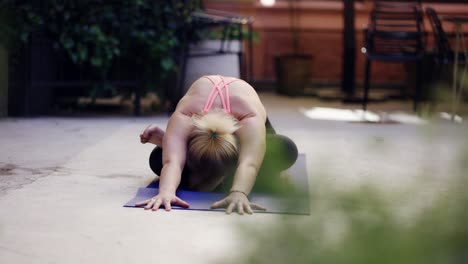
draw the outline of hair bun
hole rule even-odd
[[[219,111],[214,110],[203,115],[193,115],[192,117],[195,127],[203,131],[210,132],[210,137],[213,139],[218,138],[216,137],[234,133],[239,127],[238,120],[223,111],[217,110]]]
[[[237,164],[239,153],[239,147],[238,140],[234,132],[240,127],[237,120],[223,111],[212,111],[205,114],[191,116],[194,126],[188,138],[187,151],[187,163],[191,170],[206,173],[210,178],[215,179],[227,175],[228,171],[233,170]]]

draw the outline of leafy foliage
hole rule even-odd
[[[234,263],[357,263],[361,264],[388,263],[416,264],[421,263],[468,263],[468,194],[465,189],[468,182],[468,151],[459,159],[459,175],[444,176],[447,185],[441,190],[428,190],[420,186],[410,186],[399,192],[390,191],[371,185],[365,185],[345,191],[338,191],[324,184],[314,184],[311,200],[311,216],[292,217],[286,216],[268,225],[243,226],[241,230],[244,243],[246,250],[239,249],[243,254],[230,261]],[[433,175],[424,175],[423,181],[431,179]]]
[[[31,35],[37,32],[44,34],[54,42],[54,47],[65,52],[74,64],[86,66],[91,66],[103,80],[116,59],[132,63],[138,69],[143,70],[142,74],[147,82],[159,82],[167,78],[170,73],[177,70],[176,55],[186,45],[197,38],[196,34],[188,35],[191,24],[190,12],[199,8],[199,1],[191,1],[173,0],[169,1],[127,0],[118,1],[106,0],[91,0],[69,1],[60,0],[26,1],[0,0],[0,10],[10,10],[1,16],[10,23],[2,23],[0,34],[5,39],[10,37],[12,44],[17,40],[27,42]],[[152,69],[145,72],[144,69]]]

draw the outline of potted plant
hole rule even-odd
[[[312,57],[311,55],[301,53],[299,44],[301,29],[300,30],[299,19],[298,4],[299,0],[289,0],[289,10],[290,26],[292,37],[293,54],[285,54],[275,57],[275,63],[277,83],[277,92],[281,94],[291,95],[289,96],[303,95],[305,89],[309,82]]]

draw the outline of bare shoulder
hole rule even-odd
[[[203,108],[206,99],[209,94],[210,90],[205,88],[212,86],[211,82],[206,78],[201,77],[194,81],[188,89],[184,95],[177,104],[176,108],[176,112],[189,116],[200,113]]]
[[[201,110],[202,109],[201,105],[203,104],[203,96],[201,96],[192,92],[193,93],[188,93],[181,98],[177,104],[174,114],[178,114],[190,117],[194,114],[198,114]]]
[[[187,140],[186,139],[192,128],[192,126],[191,117],[188,116],[178,111],[175,111],[171,116],[169,120],[164,138],[164,139],[173,138],[178,138],[183,140]]]
[[[243,80],[239,80],[232,83],[230,87],[230,91],[232,99],[232,108],[233,114],[240,120],[250,117],[257,116],[264,121],[266,120],[266,112],[265,108],[258,95],[256,91],[250,84]]]
[[[191,120],[191,116],[187,115],[184,113],[180,111],[176,110],[171,116],[169,119],[168,125],[173,124],[175,124],[179,126],[186,126],[187,124],[191,124],[189,121]]]
[[[204,90],[204,88],[208,86],[212,86],[212,82],[207,78],[205,77],[215,78],[215,76],[203,76],[194,81],[188,89],[185,95],[196,94],[200,92],[200,90]]]
[[[250,84],[243,80],[232,77],[223,76],[224,80],[229,84],[229,93],[231,113],[239,120],[249,117],[258,116],[265,120],[266,118],[266,111],[256,91]],[[208,75],[195,80],[178,104],[175,110],[185,115],[190,116],[194,114],[198,114],[202,111],[207,99],[210,95],[214,84],[218,84],[222,80],[219,75]],[[222,104],[220,99],[216,97],[213,108],[222,108]]]

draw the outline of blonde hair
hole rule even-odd
[[[230,115],[222,111],[215,110],[205,114],[197,115],[193,115],[192,118],[194,124],[194,128],[189,136],[187,155],[187,161],[190,168],[198,173],[208,174],[213,177],[221,176],[225,176],[225,172],[234,169],[237,164],[239,152],[239,147],[238,140],[234,133],[239,128],[238,121]]]

